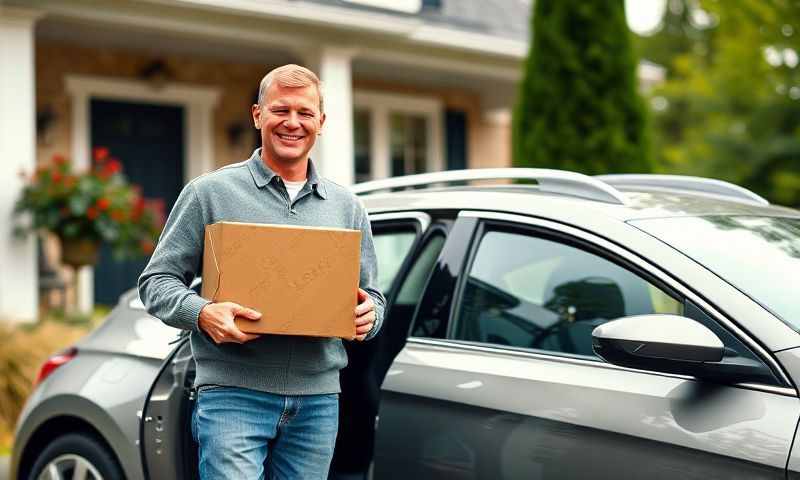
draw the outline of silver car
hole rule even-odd
[[[800,455],[795,440],[800,412],[800,305],[800,211],[775,206],[737,186],[709,179],[648,175],[587,176],[550,170],[503,169],[444,172],[377,181],[354,186],[370,212],[379,264],[380,285],[388,300],[385,328],[373,342],[346,345],[351,363],[342,373],[341,416],[332,476],[429,479],[526,478],[698,478],[800,478]],[[12,467],[12,479],[195,479],[196,451],[187,422],[194,402],[194,364],[185,337],[146,314],[134,291],[125,294],[100,328],[46,364],[48,374],[29,398],[18,424]],[[469,185],[475,179],[521,179],[525,182]]]

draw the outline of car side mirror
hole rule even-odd
[[[708,328],[696,321],[683,316],[667,314],[651,314],[626,317],[608,322],[595,328],[592,333],[593,351],[607,362],[620,366],[676,374],[696,376],[704,376],[708,369],[704,367],[711,362],[721,362],[724,356],[724,346],[721,340]]]

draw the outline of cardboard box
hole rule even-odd
[[[354,317],[359,281],[361,231],[354,230],[278,225],[221,222],[206,226],[204,251],[202,296],[214,302],[230,301],[260,311],[263,317],[257,322],[236,318],[236,324],[241,330],[250,333],[261,333],[351,338],[355,335]]]

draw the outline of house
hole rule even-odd
[[[530,0],[117,0],[103,3],[84,0],[5,0],[0,11],[0,215],[7,219],[22,186],[19,170],[32,171],[38,161],[62,152],[80,166],[88,167],[93,146],[106,146],[119,158],[129,179],[143,186],[145,196],[161,199],[167,212],[182,186],[197,175],[246,158],[258,142],[249,114],[260,78],[273,67],[293,61],[316,70],[323,81],[328,122],[313,155],[324,176],[344,184],[375,178],[436,170],[510,165],[510,115],[526,51]],[[0,223],[0,318],[33,319],[38,313],[36,241],[12,238],[10,221]],[[105,258],[95,267],[81,269],[78,291],[79,305],[85,310],[95,302],[112,304],[121,291],[133,285],[141,264],[119,265]]]

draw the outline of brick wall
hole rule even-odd
[[[134,79],[143,68],[155,59],[162,59],[172,73],[172,81],[197,86],[220,88],[221,96],[213,117],[214,151],[217,166],[241,160],[251,153],[252,124],[249,108],[260,79],[273,66],[222,62],[217,60],[168,55],[151,55],[143,52],[101,48],[89,48],[37,40],[36,51],[36,87],[37,111],[48,105],[57,116],[51,136],[38,142],[37,158],[42,159],[50,158],[55,152],[68,155],[71,151],[71,110],[70,99],[65,87],[66,74],[73,74]],[[228,126],[238,123],[248,129],[241,146],[230,145],[227,133]]]

